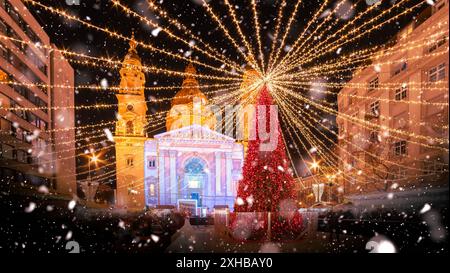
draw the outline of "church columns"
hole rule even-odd
[[[166,190],[167,192],[166,186],[167,186],[165,182],[165,151],[160,149],[159,154],[158,160],[159,184],[159,188],[158,186],[159,192],[159,204],[166,204]]]
[[[228,196],[232,196],[233,192],[232,191],[232,152],[227,152],[226,154],[225,152],[226,158],[226,195]]]
[[[215,152],[215,175],[216,179],[215,183],[216,185],[215,187],[216,195],[221,195],[222,190],[221,179],[222,174],[221,173],[221,158],[222,152]]]
[[[168,185],[169,191],[166,193],[168,194],[168,198],[167,203],[171,204],[171,203],[176,201],[177,200],[176,195],[177,182],[176,171],[176,161],[177,151],[171,150],[169,152],[169,172],[170,176],[169,187]]]

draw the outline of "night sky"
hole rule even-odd
[[[135,32],[136,39],[173,52],[183,52],[190,50],[188,46],[169,38],[162,32],[156,38],[152,34],[152,28],[125,14],[108,1],[90,0],[79,0],[81,5],[67,5],[65,0],[58,1],[46,0],[41,2],[46,5],[64,9],[71,14],[100,27],[107,27],[129,37]],[[101,32],[86,28],[80,24],[29,5],[30,9],[37,19],[41,23],[51,39],[58,47],[93,56],[104,56],[122,60],[128,50],[128,42],[111,38]],[[201,0],[160,0],[155,2],[171,16],[190,28],[192,32],[234,61],[245,66],[245,62],[226,39],[221,31],[208,15],[200,4]],[[110,86],[117,86],[120,80],[118,70],[92,68],[76,64],[72,64],[76,72],[76,85],[92,84],[98,85],[105,78]],[[363,39],[342,48],[342,55],[361,48],[367,48],[387,41],[411,19],[413,15],[388,25]],[[266,59],[270,50],[277,12],[280,1],[272,0],[260,1],[260,20],[263,33],[262,37]],[[137,47],[144,65],[150,65],[182,72],[187,64],[157,53]],[[286,44],[291,44],[323,1],[304,1],[300,6],[298,15],[288,36]],[[77,105],[118,103],[114,94],[108,91],[98,91],[79,89],[75,96]],[[76,119],[78,126],[114,120],[116,108],[97,110],[76,110]],[[243,31],[251,41],[252,45],[256,46],[250,0],[230,1],[235,4]],[[168,23],[161,20],[150,11],[146,0],[121,2],[140,14],[167,27]],[[168,77],[146,73],[146,86],[160,86],[181,85],[182,77]],[[233,37],[238,38],[237,32],[227,14],[227,10],[222,1],[209,1],[214,11],[220,15]],[[178,90],[146,91],[147,100],[152,96],[157,98],[172,97]],[[160,104],[148,103],[149,112],[153,112],[168,110],[170,101]],[[299,157],[290,139],[286,139],[290,153],[294,158],[297,170],[301,170]],[[193,51],[192,58],[220,67],[221,64]],[[355,5],[354,15],[367,8],[366,1],[353,1]],[[316,65],[331,59],[337,56],[330,54],[310,65]],[[199,73],[220,75],[213,71],[197,66]],[[293,11],[295,1],[287,1],[286,14]],[[396,1],[384,1],[378,9],[385,9]],[[78,171],[86,171],[83,166],[86,162],[80,157]],[[330,126],[336,130],[333,116],[323,116],[331,121]],[[336,30],[352,18],[341,18],[342,22],[335,27]],[[339,82],[349,79],[336,77],[328,80],[334,82]],[[112,148],[104,157],[109,159],[115,155]],[[175,29],[171,28],[177,34],[189,40],[188,36]],[[200,84],[220,83],[199,79]],[[336,97],[331,95],[327,100],[335,103]],[[331,1],[330,10],[335,5],[337,1]],[[86,144],[86,140],[81,140],[81,145]],[[151,134],[163,132],[165,128]]]

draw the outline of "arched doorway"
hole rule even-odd
[[[184,185],[183,189],[186,197],[190,199],[197,199],[198,206],[202,206],[202,198],[208,178],[207,174],[205,171],[206,167],[206,163],[201,159],[197,157],[193,157],[186,161],[184,169]]]

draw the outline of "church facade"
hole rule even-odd
[[[232,209],[236,196],[237,184],[241,177],[243,158],[243,147],[230,137],[218,133],[204,126],[195,124],[157,135],[151,140],[145,141],[145,159],[147,163],[145,170],[145,188],[146,204],[150,206],[161,204],[169,204],[177,206],[202,207],[212,208],[216,205],[227,205]]]
[[[227,205],[232,210],[235,201],[238,182],[241,178],[244,158],[244,145],[232,138],[215,131],[216,116],[209,110],[207,97],[202,93],[195,78],[196,69],[190,64],[186,69],[187,76],[184,80],[181,89],[172,100],[171,108],[166,117],[166,132],[148,139],[145,128],[155,122],[147,118],[147,107],[144,94],[145,76],[141,69],[141,61],[136,50],[136,44],[131,40],[129,52],[125,57],[120,73],[121,77],[121,89],[116,96],[118,100],[118,116],[115,133],[116,165],[116,206],[131,210],[162,205],[172,205],[181,209],[185,208],[195,213],[204,208],[211,210],[217,205]],[[202,109],[196,112],[195,108]]]

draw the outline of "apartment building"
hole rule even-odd
[[[441,0],[426,9],[418,16],[391,41],[385,46],[392,51],[381,51],[372,60],[371,65],[354,73],[352,78],[338,94],[338,115],[340,167],[346,175],[339,182],[345,196],[365,195],[399,189],[406,191],[427,190],[448,187],[448,143],[439,139],[448,139],[448,68],[448,25],[449,13],[448,0]]]
[[[74,120],[74,88],[52,87],[55,86],[74,86],[74,71],[68,62],[57,51],[51,50],[55,47],[51,42],[49,37],[21,0],[0,0],[0,35],[11,39],[0,38],[0,188],[11,188],[16,186],[45,185],[59,193],[69,195],[76,194],[76,180]]]

